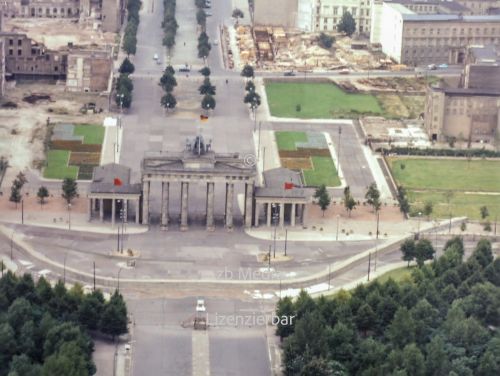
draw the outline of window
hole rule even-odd
[[[20,38],[18,41],[18,46],[21,46],[22,45],[22,41]]]
[[[31,51],[31,55],[36,55],[37,51],[35,48],[32,48]]]
[[[20,49],[17,50],[17,55],[20,56],[22,55],[22,50]]]
[[[13,44],[13,39],[9,39],[9,45],[12,46]]]
[[[338,14],[338,7],[333,7],[333,14],[336,15]]]
[[[59,71],[58,70],[58,66],[55,66],[54,69],[55,72]]]
[[[13,50],[14,49],[9,49],[9,56],[13,56],[14,55]]]

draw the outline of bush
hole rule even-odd
[[[334,38],[330,36],[325,34],[326,33],[321,33],[319,37],[319,45],[324,48],[326,49],[330,49],[335,41],[335,39]]]
[[[424,149],[405,147],[393,147],[389,148],[379,148],[375,151],[381,152],[386,155],[391,154],[401,155],[424,156],[436,156],[459,157],[466,157],[495,158],[500,158],[500,152],[492,150],[480,149],[469,149],[465,150],[455,149]]]
[[[124,74],[130,74],[134,72],[135,71],[135,67],[133,63],[127,58],[124,59],[119,69],[119,73]]]

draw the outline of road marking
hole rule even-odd
[[[192,335],[192,376],[210,376],[210,364],[209,341],[208,332],[205,330],[193,330]]]

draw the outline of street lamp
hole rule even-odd
[[[418,212],[418,221],[417,234],[419,238],[420,232],[420,222],[422,213],[420,212]]]
[[[120,274],[122,270],[122,268],[120,267],[117,274],[117,290],[119,293],[120,283]]]
[[[343,126],[339,125],[338,134],[338,142],[337,159],[337,173],[340,174],[339,170],[340,168],[340,155],[341,141],[342,127]]]
[[[340,216],[341,215],[337,214],[337,220],[336,235],[336,241],[338,241],[339,231],[339,222]]]
[[[273,249],[274,247],[273,254],[273,258],[275,258],[276,250],[276,242],[277,230],[278,214],[276,208],[277,210],[277,206],[276,204],[272,204],[272,219],[274,227],[274,244]]]
[[[119,149],[119,129],[121,129],[122,114],[123,108],[123,101],[125,94],[123,93],[119,94],[117,94],[117,98],[119,98],[120,102],[120,112],[118,124],[116,134],[116,153],[118,153]]]
[[[72,207],[71,203],[68,203],[68,229],[71,230],[71,205]]]
[[[10,258],[12,262],[13,260],[13,237],[15,233],[15,230],[13,230],[11,235],[10,244]]]

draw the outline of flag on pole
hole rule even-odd
[[[206,122],[208,120],[208,116],[204,115],[200,115],[200,121],[202,122]]]
[[[115,177],[113,182],[114,186],[122,186],[123,183],[121,179],[117,178],[116,179]]]
[[[285,190],[289,190],[294,188],[294,184],[291,182],[285,182],[284,184],[284,188]]]

